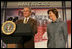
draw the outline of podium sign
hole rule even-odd
[[[10,21],[7,21],[3,23],[2,28],[2,33],[6,35],[10,35],[13,34],[16,28],[16,24],[14,22]]]
[[[10,21],[5,21],[7,22],[3,23],[2,27],[2,31],[1,35],[2,37],[1,38],[3,41],[4,42],[7,44],[9,43],[14,44],[12,43],[16,44],[14,43],[18,44],[25,43],[23,42],[30,40],[33,36],[33,32],[32,28],[30,24],[23,24],[25,23],[15,24],[14,22]],[[8,29],[8,27],[9,27],[9,28]],[[27,40],[27,39],[28,39],[29,40]]]

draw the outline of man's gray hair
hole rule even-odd
[[[30,8],[32,7],[26,6],[23,8],[29,8],[30,12],[31,12],[32,9]]]

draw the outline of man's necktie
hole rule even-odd
[[[25,20],[25,23],[27,23],[27,17]]]

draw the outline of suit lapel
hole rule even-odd
[[[31,22],[31,18],[30,17],[27,23],[30,23]]]
[[[22,19],[22,24],[24,21],[24,19]]]

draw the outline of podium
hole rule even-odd
[[[6,35],[2,33],[2,30],[1,33],[1,39],[2,39],[4,43],[9,44],[22,44],[30,40],[33,36],[33,31],[31,26],[29,25],[31,24],[27,24],[19,23],[21,24],[16,24],[16,29],[14,33],[10,35]]]

